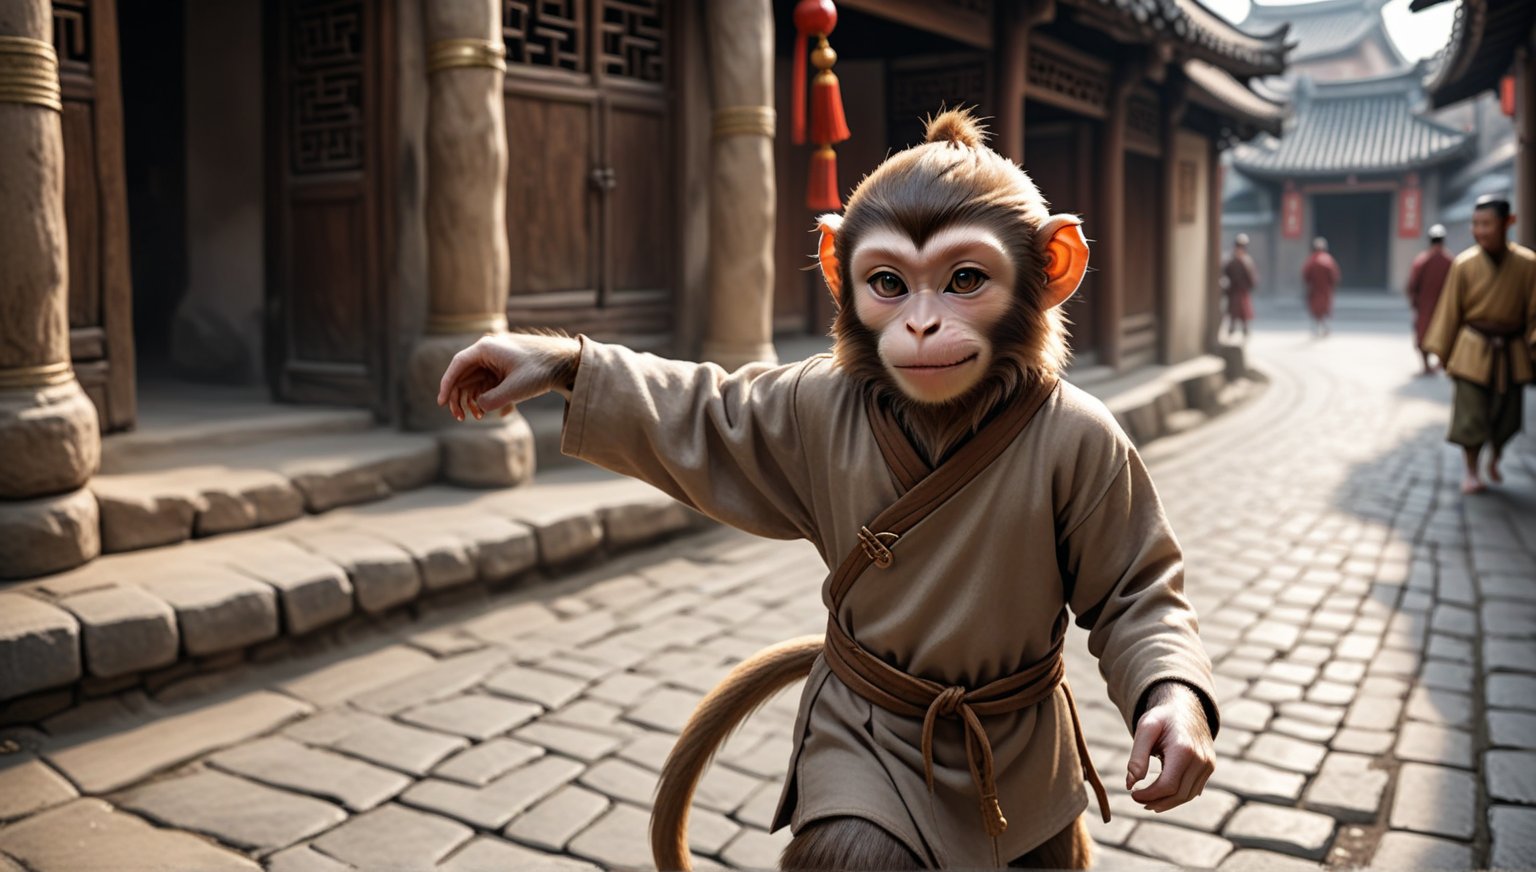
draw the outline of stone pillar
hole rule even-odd
[[[772,341],[774,270],[775,194],[773,80],[773,18],[770,0],[714,0],[706,5],[710,83],[713,90],[713,140],[710,190],[709,311],[702,356],[730,369],[752,361],[777,361]]]
[[[1220,331],[1223,319],[1222,308],[1223,290],[1220,283],[1224,253],[1222,249],[1222,194],[1223,169],[1221,162],[1221,146],[1214,137],[1210,142],[1208,151],[1207,184],[1208,236],[1206,274],[1207,298],[1206,302],[1207,320],[1205,327],[1205,346],[1208,351],[1215,351],[1220,344]]]
[[[426,330],[413,352],[407,382],[406,413],[408,426],[418,430],[454,426],[442,434],[445,475],[456,483],[474,486],[511,486],[525,481],[533,472],[533,435],[519,413],[459,424],[435,403],[439,381],[452,355],[481,336],[507,330],[505,314],[509,280],[505,193],[508,155],[503,103],[504,49],[501,25],[501,5],[493,0],[434,0],[422,3],[429,87],[426,138],[426,225],[429,297]]]
[[[63,199],[64,171],[58,62],[51,42],[52,20],[49,0],[10,0],[0,5],[0,578],[28,577],[75,567],[99,555],[99,514],[93,494],[83,487],[99,465],[100,441],[96,411],[76,380],[71,367],[68,318],[67,241]]]

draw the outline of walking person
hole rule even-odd
[[[1424,343],[1425,349],[1442,360],[1455,385],[1453,413],[1447,441],[1463,446],[1466,468],[1461,491],[1469,495],[1486,489],[1479,472],[1479,458],[1485,444],[1492,449],[1487,477],[1495,484],[1503,482],[1499,467],[1503,446],[1520,430],[1523,414],[1523,385],[1533,380],[1532,348],[1536,340],[1536,252],[1506,240],[1507,230],[1515,222],[1508,200],[1487,194],[1474,205],[1472,231],[1476,244],[1455,257]]]
[[[1408,300],[1414,311],[1415,347],[1421,355],[1423,376],[1432,374],[1437,366],[1443,366],[1443,360],[1432,366],[1430,354],[1425,348],[1425,339],[1453,261],[1445,246],[1446,228],[1440,224],[1434,224],[1428,231],[1429,247],[1414,259],[1409,276],[1406,291]]]
[[[1314,335],[1327,336],[1330,331],[1328,320],[1332,314],[1335,290],[1340,280],[1340,270],[1336,261],[1328,252],[1328,245],[1325,238],[1319,236],[1313,240],[1311,254],[1304,265],[1302,275],[1308,294],[1308,307],[1314,322]]]
[[[1235,236],[1233,252],[1223,266],[1222,278],[1227,300],[1227,331],[1229,335],[1237,334],[1239,327],[1245,341],[1249,335],[1249,323],[1254,317],[1252,293],[1259,283],[1256,266],[1248,251],[1250,240],[1247,234],[1240,233]]]

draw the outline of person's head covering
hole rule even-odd
[[[1246,233],[1238,233],[1234,240],[1235,245],[1245,247],[1249,245],[1250,239]]]
[[[1312,247],[1314,251],[1327,251],[1328,245],[1327,240],[1323,237],[1319,236],[1314,239],[1312,243]]]
[[[1446,228],[1441,224],[1435,224],[1428,229],[1428,239],[1432,242],[1443,242],[1447,234]]]

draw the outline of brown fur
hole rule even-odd
[[[806,636],[787,641],[764,649],[736,666],[696,707],[663,767],[652,809],[650,835],[654,862],[659,870],[690,870],[687,825],[692,797],[711,759],[737,726],[778,692],[808,675],[812,664],[823,648],[823,636]]]
[[[940,462],[1002,405],[1032,382],[1057,375],[1069,358],[1066,323],[1059,309],[1042,307],[1046,257],[1036,231],[1049,216],[1046,201],[1024,171],[983,144],[982,128],[967,110],[950,110],[928,121],[927,142],[892,155],[860,183],[850,198],[835,243],[842,292],[832,330],[835,359],[845,371],[891,409],[933,464]],[[905,233],[920,247],[937,231],[959,223],[974,223],[993,231],[1008,249],[1016,266],[1015,304],[992,330],[993,362],[978,384],[958,399],[938,406],[910,400],[894,383],[879,356],[877,335],[861,322],[854,311],[851,255],[858,240],[877,227],[890,227]]]

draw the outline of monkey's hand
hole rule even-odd
[[[514,404],[556,390],[568,397],[573,386],[581,348],[578,338],[523,334],[501,334],[484,337],[454,356],[442,378],[437,401],[440,406],[446,405],[457,420],[463,421],[467,412],[479,420],[488,412],[500,410],[503,416],[513,410]]]
[[[1148,693],[1146,709],[1137,722],[1133,746],[1128,763],[1126,785],[1128,790],[1148,774],[1150,757],[1155,756],[1162,761],[1162,772],[1153,783],[1131,793],[1131,798],[1154,812],[1167,811],[1199,795],[1215,768],[1214,743],[1200,698],[1188,686],[1176,681],[1162,681],[1153,685]]]

